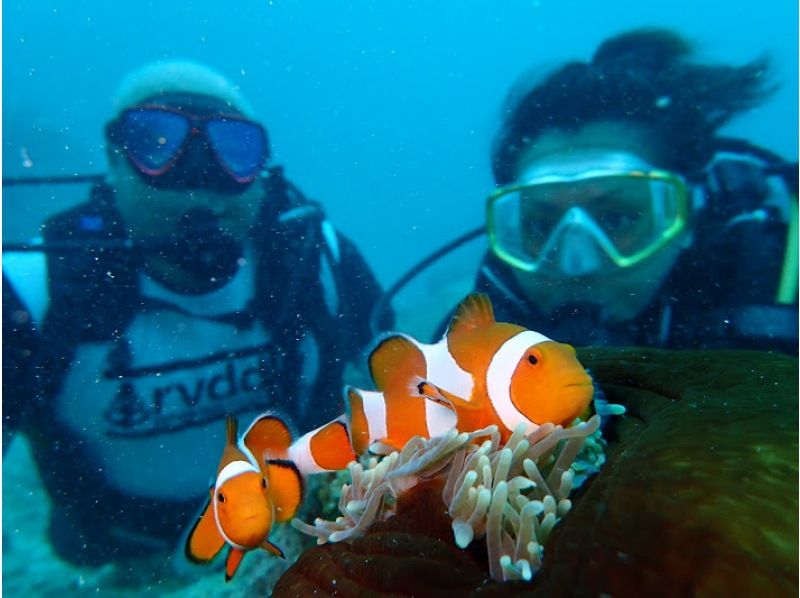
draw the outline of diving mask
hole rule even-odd
[[[269,156],[269,146],[266,131],[260,124],[228,109],[212,98],[196,98],[178,94],[154,99],[152,103],[146,103],[126,109],[107,126],[107,137],[122,147],[128,160],[149,184],[158,188],[208,188],[225,193],[239,193],[257,178]]]
[[[585,155],[554,165],[536,165],[523,173],[519,182],[499,188],[488,198],[487,223],[490,245],[497,256],[515,268],[529,272],[545,272],[559,275],[582,276],[593,274],[609,267],[627,268],[646,260],[678,236],[685,227],[688,211],[688,192],[686,182],[677,175],[653,168],[635,155],[624,152],[605,152],[594,157]]]

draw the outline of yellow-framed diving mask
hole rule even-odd
[[[653,168],[631,154],[616,152],[591,163],[597,167],[586,169],[587,161],[577,173],[574,164],[561,170],[537,167],[524,171],[519,182],[498,188],[489,197],[487,203],[487,228],[491,248],[501,260],[522,271],[549,273],[564,276],[583,276],[598,273],[608,266],[628,268],[646,260],[672,241],[685,229],[689,209],[688,186],[683,178],[673,173]]]

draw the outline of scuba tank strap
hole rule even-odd
[[[101,242],[128,238],[114,202],[113,190],[105,184],[98,184],[92,190],[88,201],[48,219],[43,228],[45,243],[70,242],[76,244],[77,250],[63,253],[47,253],[49,305],[43,328],[45,332],[54,325],[61,327],[70,322],[78,327],[76,342],[106,340],[125,325],[132,317],[139,293],[137,276],[139,261],[131,249],[120,245],[106,246]]]
[[[309,283],[318,278],[318,255],[320,244],[320,223],[324,217],[319,205],[306,199],[299,190],[285,178],[282,167],[276,166],[270,168],[263,182],[265,194],[254,235],[257,253],[256,295],[261,319],[287,331],[298,331],[302,326],[296,314],[305,314]]]

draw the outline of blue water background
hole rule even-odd
[[[275,158],[310,196],[323,202],[333,222],[357,242],[385,285],[434,248],[482,221],[484,196],[492,188],[488,151],[508,88],[525,72],[544,73],[566,59],[587,60],[602,39],[629,28],[648,25],[673,26],[697,42],[701,54],[713,60],[740,63],[767,52],[773,59],[779,90],[768,103],[737,121],[729,130],[796,160],[798,141],[798,101],[797,2],[783,0],[757,2],[676,0],[671,2],[554,0],[369,2],[310,1],[154,2],[72,0],[68,2],[3,2],[3,175],[84,173],[105,169],[102,128],[110,113],[110,95],[125,72],[153,59],[187,57],[210,64],[227,74],[253,103],[270,132]],[[3,193],[3,232],[5,241],[31,238],[44,215],[86,196],[83,188],[36,188]]]
[[[488,155],[507,91],[522,73],[543,74],[567,60],[588,60],[602,39],[630,28],[651,25],[673,27],[696,41],[702,57],[721,62],[743,63],[765,53],[772,57],[779,90],[766,104],[735,122],[726,132],[748,138],[794,160],[798,154],[798,8],[796,0],[735,1],[707,0],[643,1],[522,0],[378,2],[305,1],[156,2],[71,0],[62,2],[3,1],[3,176],[93,173],[105,170],[102,128],[111,114],[110,97],[122,75],[144,63],[160,58],[191,58],[218,68],[241,87],[270,132],[275,160],[308,195],[323,202],[334,225],[357,242],[385,286],[430,251],[482,222],[485,195],[492,187]],[[13,538],[15,549],[4,563],[4,572],[21,584],[50,582],[43,595],[94,594],[96,585],[72,570],[59,568],[43,539],[47,518],[44,494],[30,461],[18,451],[3,464],[9,476],[4,493],[4,528]],[[29,240],[47,215],[86,198],[86,186],[11,188],[2,194],[3,241]],[[481,250],[480,244],[428,274],[421,291],[432,311],[416,308],[419,329],[430,329],[449,309],[453,283],[467,289]],[[214,571],[212,592],[203,595],[220,595],[221,575]]]

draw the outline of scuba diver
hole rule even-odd
[[[372,338],[367,317],[382,289],[353,243],[335,230],[319,204],[306,198],[278,166],[268,166],[270,151],[267,133],[238,89],[216,71],[192,62],[175,61],[150,64],[125,77],[116,95],[114,115],[105,128],[109,169],[85,202],[46,220],[42,244],[3,254],[4,450],[14,432],[26,434],[53,505],[49,537],[59,557],[86,566],[172,550],[208,492],[208,472],[215,469],[217,452],[204,449],[222,444],[226,413],[234,413],[245,422],[266,411],[281,415],[299,430],[312,429],[340,412],[344,369]],[[381,325],[390,328],[393,316],[388,312]]]
[[[739,67],[694,63],[690,45],[675,33],[657,28],[625,33],[601,43],[590,63],[567,63],[536,86],[512,98],[491,154],[496,187],[487,204],[487,226],[491,250],[482,264],[475,287],[490,294],[499,312],[512,321],[532,326],[559,340],[584,345],[640,345],[682,348],[752,348],[797,352],[798,313],[797,210],[797,168],[770,152],[741,141],[719,138],[717,131],[736,115],[757,105],[769,95],[767,60],[758,60]]]
[[[499,320],[519,323],[562,341],[578,345],[636,345],[677,348],[750,348],[797,352],[798,237],[797,166],[747,142],[718,136],[718,130],[735,116],[756,106],[770,94],[767,60],[758,60],[740,67],[709,65],[693,62],[691,46],[675,33],[658,28],[628,32],[604,41],[589,63],[575,62],[564,65],[537,84],[512,91],[491,155],[496,188],[488,197],[486,230],[489,241],[474,287],[490,295]],[[444,252],[476,236],[472,230],[401,279],[401,285]]]

